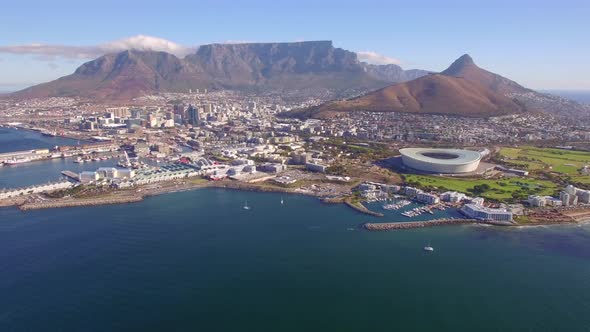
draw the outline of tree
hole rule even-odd
[[[484,183],[484,184],[475,185],[472,189],[468,190],[473,194],[476,195],[480,195],[485,192],[491,189],[491,188],[488,184]]]

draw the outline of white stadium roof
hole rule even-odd
[[[399,150],[402,156],[402,161],[407,166],[419,170],[428,172],[445,173],[464,173],[474,171],[478,166],[481,159],[481,154],[476,151],[457,149],[425,148],[405,148]]]

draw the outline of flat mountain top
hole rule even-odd
[[[161,92],[181,92],[199,88],[218,89],[271,89],[275,90],[290,89],[378,89],[392,82],[404,81],[425,74],[420,71],[413,70],[406,73],[400,68],[381,68],[375,65],[368,71],[367,64],[359,62],[356,53],[334,47],[331,41],[306,41],[308,42],[276,43],[217,44],[203,45],[193,54],[188,55],[182,59],[164,52],[130,50],[112,54],[108,54],[83,64],[72,74],[47,83],[40,84],[14,93],[13,97],[28,98],[60,96],[123,100],[147,94],[155,94]]]

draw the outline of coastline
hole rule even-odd
[[[238,182],[233,180],[209,181],[202,179],[180,183],[176,182],[164,183],[156,187],[141,187],[128,190],[112,191],[101,195],[85,198],[63,198],[32,201],[28,196],[4,200],[0,200],[0,208],[13,206],[22,211],[45,209],[104,205],[134,203],[142,201],[148,197],[170,193],[188,191],[206,188],[213,188],[259,192],[294,194],[316,197],[326,204],[343,204],[356,211],[374,217],[384,217],[384,214],[370,210],[360,203],[352,203],[349,196],[329,196],[321,195],[315,192],[263,184]],[[488,225],[510,227],[526,227],[577,224],[590,221],[590,209],[564,210],[559,213],[564,217],[559,221],[553,220],[534,220],[524,223],[505,223],[483,222],[477,220],[464,218],[458,219],[439,219],[424,221],[402,221],[378,223],[365,223],[360,225],[363,229],[371,231],[381,231],[418,228],[448,225],[471,224],[475,223]]]
[[[80,137],[68,134],[66,134],[62,135],[50,136],[51,137],[61,138],[73,140],[76,140],[87,143],[93,143],[93,141],[87,137],[81,136]],[[46,128],[41,128],[35,129],[22,126],[16,126],[14,127],[19,129],[17,130],[23,130],[36,133],[41,134],[41,131],[37,129],[50,130]],[[11,127],[6,127],[9,128]]]
[[[130,203],[139,202],[148,197],[177,192],[196,190],[204,188],[214,188],[260,192],[268,192],[294,194],[315,197],[322,199],[322,202],[327,202],[324,197],[313,192],[287,188],[264,186],[265,185],[236,182],[232,180],[225,180],[223,181],[191,182],[185,183],[167,183],[155,188],[137,188],[133,190],[129,190],[115,191],[110,193],[89,198],[63,198],[32,202],[23,197],[0,201],[0,207],[8,207],[12,206],[16,207],[22,211],[42,209],[105,205]],[[369,214],[373,211],[367,210]]]

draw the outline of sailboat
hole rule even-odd
[[[250,210],[250,208],[247,203],[247,201],[246,201],[243,207],[244,210]]]
[[[282,197],[280,203],[282,206],[284,203],[284,201]]]
[[[435,249],[431,246],[430,241],[426,247],[424,247],[425,252],[426,251],[433,252],[434,250]]]

